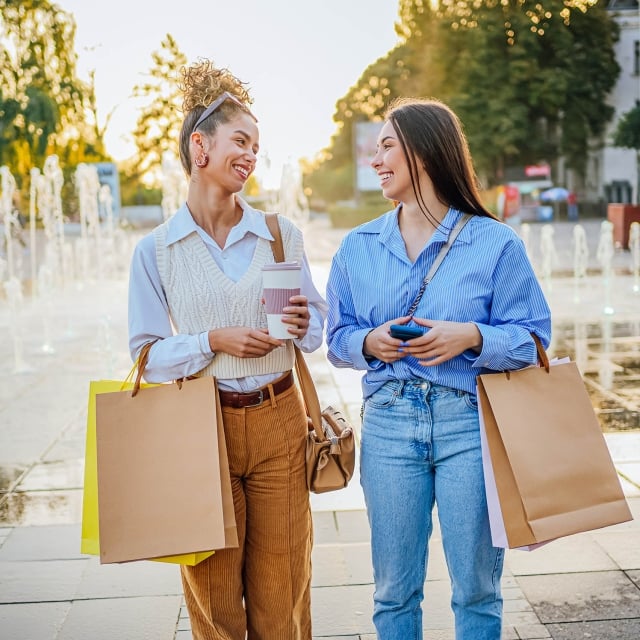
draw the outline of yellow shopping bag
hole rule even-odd
[[[122,391],[133,389],[132,377],[136,367],[135,365],[125,381],[109,380],[94,381],[90,383],[87,420],[82,521],[81,548],[81,553],[100,556],[98,496],[97,458],[96,433],[96,394]],[[166,562],[179,564],[194,565],[212,555],[214,551],[201,552],[155,558],[154,561]],[[150,387],[158,385],[142,383],[141,387]]]

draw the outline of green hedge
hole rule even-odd
[[[373,201],[356,204],[347,203],[330,205],[327,209],[331,223],[334,228],[352,228],[369,221],[379,216],[393,208],[393,203],[382,198],[378,198]]]

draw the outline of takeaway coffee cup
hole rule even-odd
[[[283,308],[289,305],[289,297],[300,294],[301,272],[301,265],[297,262],[281,262],[265,265],[262,270],[263,284],[263,291],[269,334],[273,337],[281,339],[290,339],[294,336],[288,332],[288,328],[293,326],[282,322]]]

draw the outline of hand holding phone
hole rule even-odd
[[[405,340],[409,340],[423,335],[425,331],[423,328],[404,325],[390,325],[390,335],[394,338]]]

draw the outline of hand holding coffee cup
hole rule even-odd
[[[295,337],[287,330],[293,326],[282,321],[285,307],[290,306],[290,297],[300,295],[301,275],[301,265],[296,262],[281,262],[265,265],[262,270],[263,282],[263,292],[269,335],[281,339],[291,339]]]

